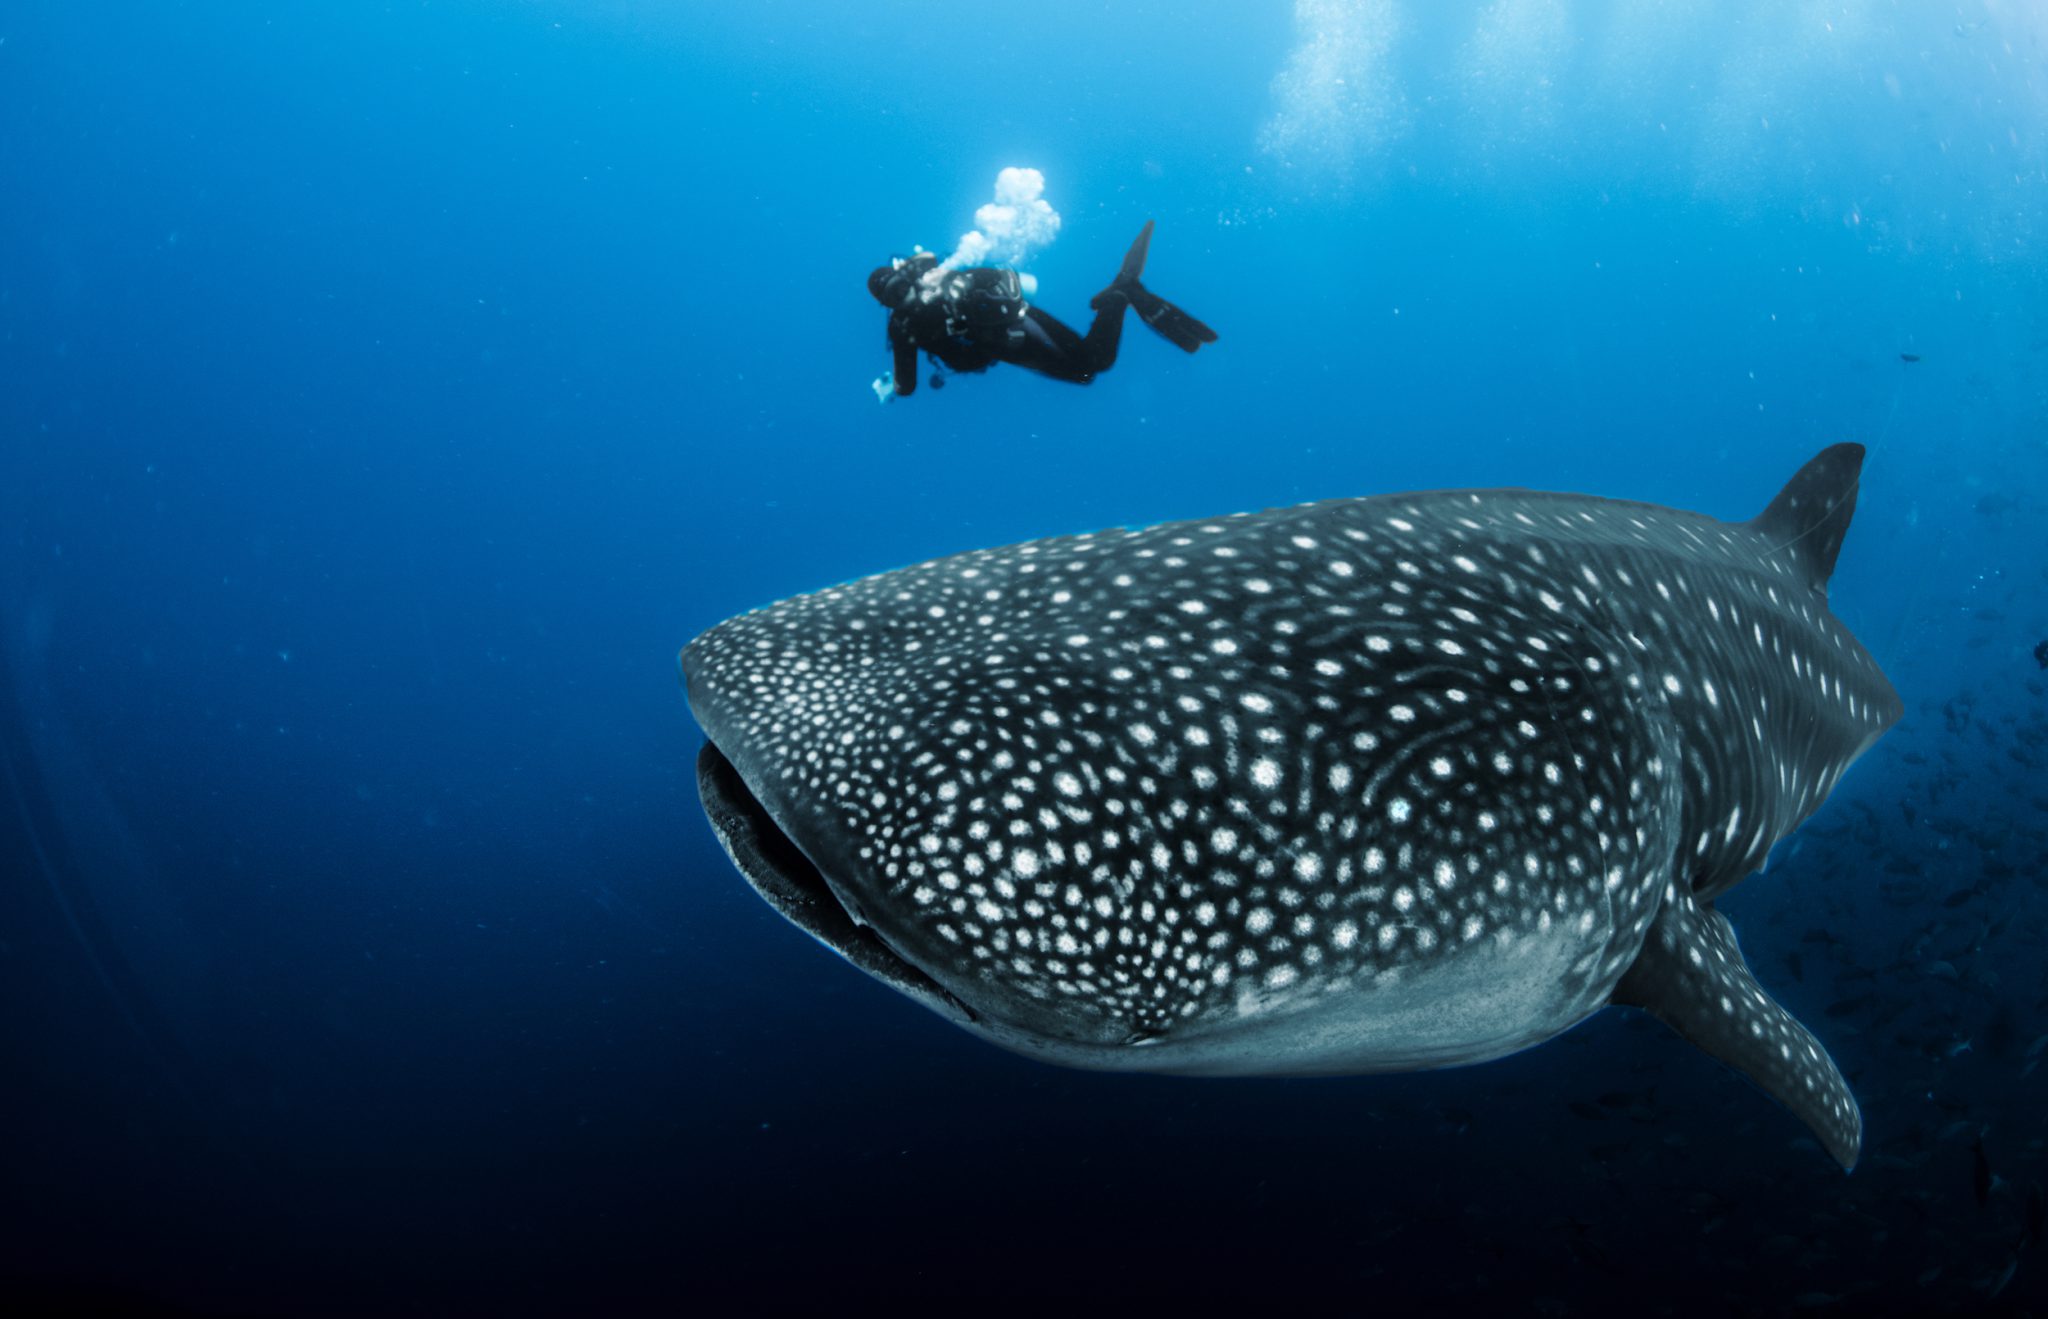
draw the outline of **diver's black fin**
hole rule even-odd
[[[1156,332],[1186,352],[1193,353],[1204,344],[1215,342],[1218,337],[1213,328],[1135,282],[1123,289],[1134,311]]]
[[[1215,342],[1218,336],[1209,326],[1144,287],[1140,281],[1146,262],[1155,222],[1148,220],[1126,254],[1120,271],[1113,283],[1090,301],[1091,308],[1102,312],[1119,294],[1149,327],[1186,352],[1192,353],[1205,343]]]
[[[1667,891],[1665,901],[1635,962],[1614,991],[1612,1002],[1646,1009],[1704,1051],[1745,1076],[1797,1116],[1845,1170],[1854,1168],[1861,1143],[1861,1121],[1857,1103],[1827,1052],[1805,1028],[1760,988],[1746,965],[1727,920],[1710,906],[1699,903],[1688,886],[1674,883]]]
[[[1149,245],[1154,228],[1154,221],[1149,219],[1125,255],[1116,283],[1136,282],[1142,275],[1149,251]]]

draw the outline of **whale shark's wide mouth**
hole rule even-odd
[[[785,918],[865,972],[962,1025],[973,1021],[975,1015],[921,970],[902,958],[872,929],[846,910],[812,860],[782,831],[724,754],[708,740],[698,758],[697,772],[701,798],[709,820],[734,863],[753,888]]]

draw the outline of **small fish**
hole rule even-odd
[[[1973,1189],[1977,1203],[1982,1207],[1988,1204],[1994,1181],[1994,1175],[1980,1135],[1973,1143],[1972,1150],[1974,1162],[1973,1173]]]
[[[1901,361],[1908,364],[1917,363],[1922,360],[1921,356],[1917,354],[1908,352],[1901,352],[1899,355]]]

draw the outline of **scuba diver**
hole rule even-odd
[[[1149,220],[1127,253],[1117,278],[1090,301],[1096,315],[1085,337],[1025,300],[1036,289],[1033,277],[1002,267],[975,267],[938,272],[939,258],[926,251],[875,269],[868,278],[869,292],[889,310],[888,335],[893,354],[893,374],[875,382],[878,398],[910,395],[916,390],[919,351],[953,372],[982,372],[998,362],[1024,367],[1055,379],[1084,384],[1113,365],[1118,354],[1125,310],[1129,308],[1163,337],[1190,354],[1218,337],[1209,327],[1139,283],[1154,225]],[[934,374],[933,387],[942,386],[944,377]]]

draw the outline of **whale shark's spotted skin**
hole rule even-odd
[[[786,601],[713,627],[682,653],[692,707],[712,739],[703,770],[707,807],[740,868],[786,913],[870,971],[1004,1045],[1070,1064],[1190,1072],[1352,1072],[1476,1062],[1542,1041],[1613,1001],[1646,1006],[1793,1107],[1847,1166],[1861,1137],[1854,1103],[1824,1050],[1756,986],[1712,900],[1761,863],[1900,713],[1896,696],[1869,656],[1828,610],[1824,588],[1852,508],[1861,448],[1837,445],[1810,464],[1760,519],[1740,525],[1649,505],[1505,489],[1380,497],[1043,541],[945,558]]]

